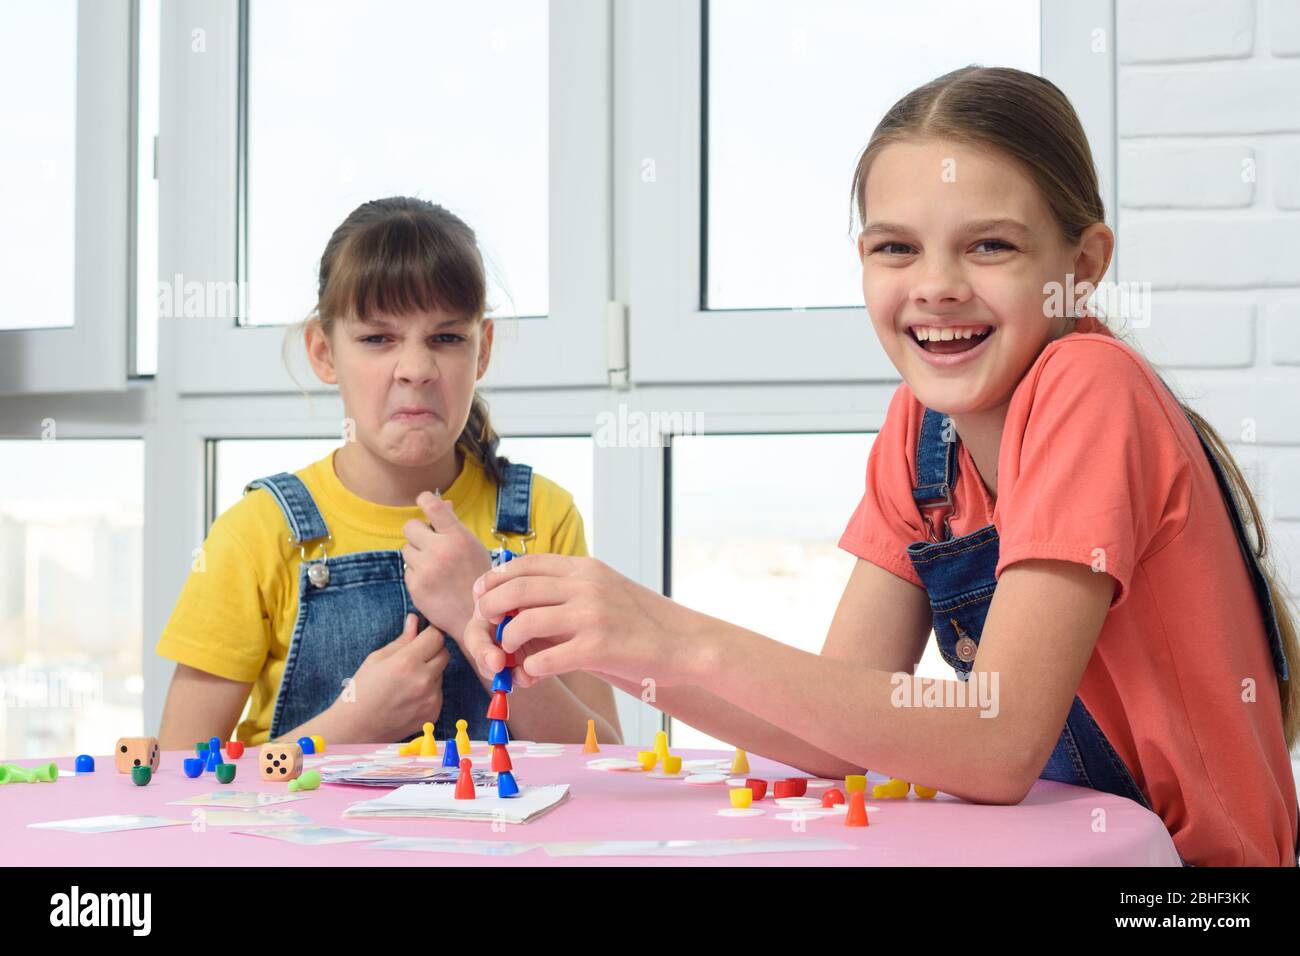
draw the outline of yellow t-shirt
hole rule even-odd
[[[269,490],[257,487],[215,520],[204,543],[201,565],[192,570],[155,650],[159,655],[226,679],[253,683],[249,716],[238,725],[235,738],[254,746],[266,741],[297,615],[300,547],[290,542],[289,526]],[[406,542],[401,526],[410,519],[428,521],[418,506],[398,507],[377,504],[359,497],[344,486],[334,470],[332,453],[296,473],[313,497],[332,535],[331,556],[374,550],[400,550]],[[588,554],[582,518],[569,492],[535,472],[532,485],[532,523],[537,537],[526,544],[528,553]],[[502,545],[491,533],[495,518],[496,488],[475,457],[466,453],[461,473],[442,494],[452,502],[457,518],[490,550]],[[308,560],[320,557],[316,542],[308,542]],[[507,544],[518,553],[520,543],[511,535]]]

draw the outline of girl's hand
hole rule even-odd
[[[505,665],[505,652],[515,652],[517,663],[513,677],[520,687],[530,686],[539,678],[574,671],[586,671],[620,678],[644,686],[647,680],[663,686],[694,682],[708,673],[715,655],[697,634],[703,630],[694,626],[703,617],[635,583],[592,558],[541,554],[520,556],[484,574],[472,587],[478,599],[465,650],[484,675],[493,674]],[[494,644],[495,627],[508,613],[515,616],[505,628],[501,645]]]
[[[451,502],[424,491],[416,500],[428,519],[428,525],[412,519],[402,527],[408,543],[401,549],[405,565],[405,582],[414,603],[430,622],[460,642],[474,607],[471,588],[475,579],[491,567],[490,553],[455,515]]]
[[[426,627],[417,634],[418,618],[414,613],[407,613],[403,632],[393,641],[368,655],[354,675],[351,689],[340,696],[332,706],[347,723],[356,739],[368,742],[394,740],[419,728],[423,722],[436,719],[443,704],[443,675],[450,658],[442,633],[434,627]]]

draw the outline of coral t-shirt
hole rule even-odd
[[[1012,394],[998,457],[998,497],[993,500],[964,444],[959,446],[959,469],[948,526],[956,537],[993,524],[1001,540],[996,574],[1026,559],[1056,559],[1094,566],[1100,554],[1118,587],[1077,692],[1168,829],[1183,860],[1196,865],[1295,865],[1298,799],[1281,723],[1279,687],[1261,611],[1212,468],[1192,425],[1144,359],[1094,319],[1084,317],[1073,332],[1048,344]],[[913,496],[916,443],[925,409],[905,383],[898,388],[868,458],[865,493],[840,541],[840,547],[921,587],[904,549],[928,534]],[[1254,682],[1254,700],[1242,688],[1247,680]]]

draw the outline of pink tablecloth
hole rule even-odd
[[[222,787],[210,772],[195,780],[184,777],[180,760],[191,753],[166,752],[152,783],[142,788],[115,770],[110,756],[97,756],[95,774],[62,777],[56,782],[0,786],[0,840],[8,859],[53,866],[217,865],[272,866],[368,865],[417,866],[494,864],[535,865],[848,865],[1108,865],[1179,866],[1172,840],[1157,816],[1126,799],[1065,785],[1039,781],[1025,801],[1014,807],[972,805],[942,793],[932,800],[868,798],[877,807],[867,828],[847,828],[837,816],[807,821],[801,833],[793,823],[778,821],[771,796],[757,805],[767,810],[763,816],[736,819],[717,816],[716,810],[728,806],[727,785],[689,786],[678,780],[650,780],[641,774],[589,770],[580,745],[568,745],[562,757],[532,758],[511,750],[520,784],[568,783],[569,800],[535,821],[494,832],[490,824],[458,821],[342,818],[349,804],[391,792],[372,788],[328,785],[289,805],[318,823],[395,835],[539,843],[600,840],[783,839],[829,838],[852,844],[852,850],[737,855],[724,857],[651,857],[553,858],[540,848],[510,858],[374,850],[361,843],[308,847],[208,827],[199,832],[187,826],[90,835],[29,828],[29,823],[114,814],[149,814],[188,819],[193,808],[168,806],[168,801],[220,789],[284,792],[284,785],[264,783],[255,777],[256,748],[251,748],[237,761],[238,775],[231,787]],[[773,779],[804,774],[752,755],[750,775]],[[635,747],[603,746],[599,757],[634,756]],[[370,753],[375,746],[330,747],[328,753]],[[686,759],[729,756],[720,752],[681,750]],[[72,758],[55,758],[63,774],[72,774]],[[26,767],[43,761],[22,760]],[[871,784],[884,779],[871,773]]]

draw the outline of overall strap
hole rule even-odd
[[[496,517],[492,533],[501,543],[503,548],[508,546],[507,536],[518,537],[524,543],[536,537],[531,520],[531,497],[533,472],[530,466],[511,462],[505,466],[504,477],[497,491]],[[527,549],[521,546],[521,552]]]
[[[329,536],[328,528],[313,498],[301,479],[291,473],[283,472],[275,475],[258,479],[247,484],[244,489],[244,493],[259,487],[267,489],[276,500],[290,528],[292,541],[298,544]]]
[[[1289,680],[1289,669],[1283,646],[1275,607],[1267,580],[1246,534],[1243,520],[1234,495],[1223,468],[1196,420],[1186,409],[1182,410],[1198,439],[1209,463],[1232,523],[1235,537],[1252,581],[1264,621],[1274,667],[1282,681]],[[1170,385],[1162,377],[1157,376],[1175,403],[1182,409],[1182,404]]]
[[[1289,670],[1283,646],[1275,608],[1266,578],[1246,534],[1244,523],[1225,472],[1194,419],[1187,417],[1197,435],[1205,454],[1208,459],[1233,526],[1235,536],[1257,595],[1270,643],[1270,648],[1275,669],[1282,681],[1289,680]]]
[[[952,508],[952,489],[957,477],[958,444],[956,440],[947,440],[947,434],[953,427],[950,417],[926,407],[917,441],[915,462],[916,484],[912,492],[914,500],[923,510],[939,507]],[[931,537],[939,540],[932,525]],[[945,536],[947,519],[944,515]]]

